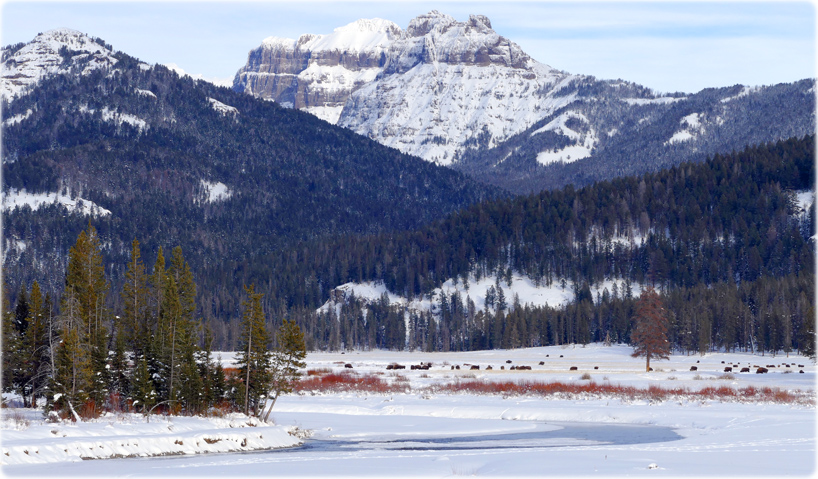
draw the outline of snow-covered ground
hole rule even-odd
[[[33,210],[36,210],[43,205],[60,204],[70,211],[79,213],[88,216],[109,216],[111,212],[89,200],[81,198],[72,198],[70,192],[62,193],[55,192],[49,193],[29,193],[25,189],[19,190],[12,188],[2,192],[2,210],[10,210],[27,205]]]
[[[3,473],[12,476],[260,476],[418,476],[447,477],[461,475],[528,476],[769,476],[803,476],[815,474],[815,364],[797,355],[769,357],[744,353],[713,353],[705,355],[672,355],[669,361],[653,361],[654,372],[645,374],[643,358],[630,358],[627,345],[594,345],[453,353],[385,352],[309,353],[306,368],[375,376],[409,385],[409,392],[393,394],[308,391],[280,398],[272,414],[277,425],[312,431],[301,447],[249,453],[214,454],[11,465],[3,454]],[[686,395],[660,401],[580,395],[537,395],[443,393],[431,386],[469,380],[554,381],[698,389],[708,386],[778,388],[798,394],[803,400],[792,403],[758,402],[695,398]],[[16,421],[3,421],[3,453],[12,441],[17,450],[25,444],[43,451],[65,431],[132,441],[134,436],[156,434],[149,443],[160,444],[159,437],[178,435],[184,443],[205,434],[188,425],[194,418],[154,418],[150,424],[118,424],[114,419],[88,424],[39,424],[32,418],[26,430],[7,429]],[[768,374],[741,373],[725,376],[723,369],[727,365],[775,365]],[[393,362],[406,365],[433,362],[429,371],[385,371],[385,366]],[[510,365],[531,365],[531,371],[510,371]],[[225,363],[232,362],[232,353],[221,353]],[[225,427],[208,435],[237,431]],[[470,371],[464,364],[480,365],[480,370]],[[297,440],[271,425],[270,430]],[[159,431],[171,422],[176,430]],[[260,432],[265,425],[243,429]],[[226,421],[248,421],[237,417]]]

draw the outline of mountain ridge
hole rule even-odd
[[[744,146],[809,134],[815,130],[814,79],[776,86],[711,88],[690,94],[659,94],[648,88],[624,80],[600,80],[592,76],[566,73],[534,60],[517,45],[494,31],[487,16],[472,15],[464,23],[436,10],[410,20],[408,28],[389,41],[387,49],[381,44],[382,63],[369,69],[344,87],[343,95],[333,98],[332,114],[321,117],[379,142],[435,163],[450,166],[477,179],[519,194],[571,184],[578,185],[624,173],[636,174],[684,161],[701,161],[714,154],[738,150]],[[277,90],[249,87],[240,76],[252,74],[249,60],[234,81],[234,89],[313,112],[323,109],[327,97],[304,95],[294,102]],[[294,81],[301,90],[338,89],[332,77],[289,72],[281,81]],[[634,142],[643,146],[638,162],[619,159],[613,150]],[[751,122],[741,118],[753,105],[761,105]],[[308,71],[312,59],[305,55],[299,59]],[[681,117],[675,113],[684,108],[690,111]],[[786,126],[767,118],[785,119]]]

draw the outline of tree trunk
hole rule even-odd
[[[646,372],[650,372],[650,354],[647,354],[646,357]]]

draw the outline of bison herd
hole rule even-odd
[[[723,373],[731,373],[735,370],[741,373],[750,373],[752,369],[748,366],[743,366],[728,363],[723,369]],[[430,370],[433,365],[431,362],[422,362],[418,364],[409,365],[411,370]],[[752,367],[756,369],[755,374],[761,374],[768,373],[770,369],[776,368],[776,365],[769,364],[765,366],[753,365]],[[525,371],[532,370],[532,366],[524,365],[512,365],[507,369],[511,371]],[[392,363],[386,366],[386,370],[399,370],[406,369],[406,366],[396,363]],[[480,370],[480,366],[466,363],[462,368],[470,370]],[[778,365],[778,367],[790,368],[796,366],[796,364],[783,363]],[[461,370],[461,365],[450,365],[450,370]],[[689,370],[692,371],[698,371],[699,366],[692,365]],[[578,366],[570,366],[568,371],[578,371]],[[495,368],[491,365],[486,365],[485,370],[490,371]],[[345,363],[344,368],[353,368],[353,364]],[[545,366],[545,361],[539,361],[539,366]],[[506,360],[505,364],[511,364],[513,360]],[[798,364],[797,368],[804,368],[804,364]],[[593,370],[598,370],[600,366],[593,366]],[[501,364],[500,369],[505,370],[505,366]],[[804,369],[800,369],[799,373],[804,373]],[[720,362],[725,365],[725,360]],[[698,359],[695,363],[701,363]]]

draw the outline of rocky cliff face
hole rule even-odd
[[[332,123],[336,123],[349,94],[372,80],[381,72],[386,61],[386,52],[392,41],[400,36],[402,30],[393,23],[385,20],[373,19],[357,21],[337,29],[330,35],[303,35],[296,40],[274,37],[266,38],[261,46],[249,52],[247,64],[237,74],[234,81],[234,89],[259,97],[276,101],[284,105],[308,111]]]
[[[405,31],[384,20],[360,20],[325,36],[306,35],[297,40],[270,39],[251,53],[247,64],[236,77],[235,88],[307,111],[391,147],[442,165],[453,166],[482,180],[519,192],[536,191],[547,183],[551,188],[570,182],[585,183],[584,169],[590,160],[598,161],[592,168],[612,177],[622,173],[639,174],[657,166],[704,159],[707,155],[739,149],[751,144],[806,134],[814,130],[812,82],[776,88],[742,88],[707,89],[695,95],[659,95],[645,87],[621,80],[611,81],[563,72],[534,60],[517,45],[494,31],[488,18],[474,14],[464,23],[434,10],[411,20]],[[556,169],[561,171],[559,181],[550,183]],[[771,125],[763,116],[780,119]]]
[[[342,112],[338,124],[405,152],[445,165],[455,162],[463,151],[469,148],[491,147],[573,101],[573,96],[560,88],[576,77],[534,61],[517,45],[493,31],[487,17],[472,15],[467,22],[458,22],[449,16],[435,11],[412,20],[403,35],[390,45],[384,70],[375,80],[359,88],[351,95]]]
[[[331,35],[304,35],[297,40],[269,38],[258,48],[250,52],[247,64],[236,75],[233,88],[310,112],[389,146],[440,164],[452,164],[465,149],[493,146],[576,100],[561,87],[580,77],[555,70],[530,58],[520,47],[494,31],[488,18],[474,14],[464,23],[436,10],[413,19],[405,31],[385,20],[362,20],[338,29]]]

